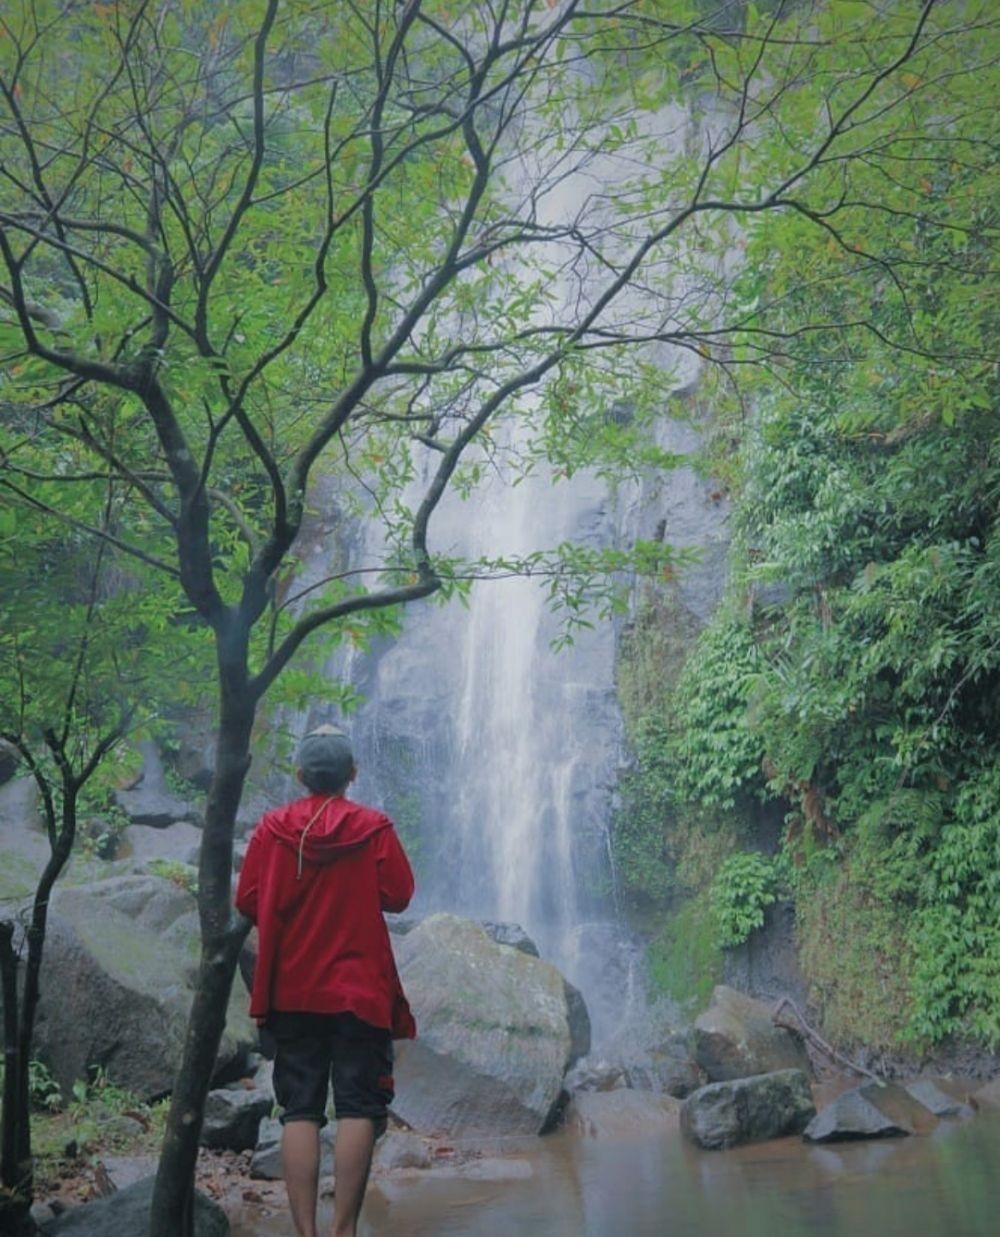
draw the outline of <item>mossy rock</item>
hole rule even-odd
[[[686,1008],[693,1010],[705,1004],[723,974],[723,954],[716,941],[716,925],[705,897],[693,899],[667,918],[660,931],[651,943],[648,952],[650,975],[654,988]]]
[[[150,875],[125,877],[59,890],[54,900],[41,975],[42,992],[35,1046],[64,1091],[96,1065],[105,1068],[112,1081],[146,1099],[169,1091],[181,1059],[198,957],[197,919],[193,897],[172,882]],[[256,1030],[248,1016],[245,992],[236,984],[230,998],[227,1024],[219,1052],[220,1066],[235,1059],[256,1041]]]

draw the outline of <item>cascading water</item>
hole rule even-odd
[[[615,634],[611,622],[579,633],[571,646],[555,654],[551,646],[561,627],[547,605],[545,580],[514,578],[475,584],[467,603],[427,604],[407,612],[401,637],[366,658],[352,657],[355,682],[366,701],[350,722],[359,758],[358,796],[385,805],[414,850],[420,875],[419,908],[455,910],[478,918],[517,922],[533,936],[543,953],[579,980],[579,936],[584,922],[612,916],[606,838],[621,735],[613,684]],[[450,497],[436,515],[435,546],[471,560],[483,554],[515,556],[568,540],[607,546],[614,538],[614,521],[604,483],[584,472],[558,483],[541,470],[515,485],[496,473],[468,503]]]
[[[594,875],[591,861],[577,853],[586,838],[598,838],[606,820],[606,797],[613,778],[616,726],[605,673],[594,673],[613,656],[613,636],[608,627],[587,633],[559,657],[549,648],[558,631],[556,618],[546,607],[544,585],[533,579],[513,579],[474,591],[466,621],[453,630],[458,693],[454,748],[461,783],[456,787],[454,832],[462,869],[479,877],[460,902],[503,918],[558,931],[576,923],[581,910],[581,878]],[[544,475],[530,477],[515,488],[495,483],[485,495],[471,529],[469,552],[474,556],[497,548],[494,538],[500,539],[502,552],[515,555],[565,540],[600,539],[601,493],[583,477],[571,488]]]

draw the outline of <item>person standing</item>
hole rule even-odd
[[[298,749],[297,776],[307,794],[263,816],[253,832],[238,880],[235,906],[257,927],[258,951],[251,992],[250,1014],[269,1030],[275,1040],[274,1090],[282,1111],[282,1163],[290,1207],[298,1237],[315,1237],[320,1157],[320,1130],[325,1124],[329,1085],[332,1080],[337,1126],[334,1155],[335,1185],[333,1237],[355,1237],[375,1142],[386,1127],[387,1109],[393,1097],[392,1039],[415,1037],[415,1024],[398,976],[383,913],[405,910],[414,892],[412,869],[390,819],[383,813],[352,801],[345,795],[357,772],[349,737],[340,729],[326,725],[307,734]]]

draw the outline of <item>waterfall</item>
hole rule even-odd
[[[579,633],[570,647],[552,652],[560,621],[547,606],[545,580],[518,577],[474,584],[467,602],[427,603],[407,611],[401,636],[366,658],[353,658],[357,684],[366,700],[350,723],[359,756],[358,796],[384,804],[414,848],[421,879],[419,905],[521,924],[553,960],[566,963],[566,941],[583,920],[611,906],[606,836],[619,753],[620,729],[613,684],[615,632],[609,621]],[[446,553],[473,559],[483,554],[515,556],[568,540],[606,546],[614,539],[614,516],[603,481],[584,473],[558,483],[543,470],[515,484],[496,474],[467,502],[449,497],[436,516],[435,544]]]

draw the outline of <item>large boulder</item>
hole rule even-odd
[[[591,1049],[592,1033],[590,1016],[582,992],[568,981],[564,980],[572,1040],[572,1063],[580,1060],[588,1055]],[[481,920],[480,924],[489,937],[497,943],[514,948],[533,957],[541,957],[538,948],[534,941],[519,924],[513,922]]]
[[[773,1024],[771,1007],[721,984],[714,989],[711,1007],[697,1018],[694,1027],[694,1053],[696,1062],[711,1083],[793,1069],[811,1073],[809,1058],[802,1040],[788,1029]]]
[[[685,1099],[681,1108],[681,1128],[689,1139],[704,1149],[720,1149],[800,1133],[805,1129],[815,1112],[808,1076],[803,1071],[791,1069],[745,1078],[713,1083],[699,1089]]]
[[[35,1046],[65,1092],[94,1065],[104,1067],[113,1081],[146,1099],[169,1091],[180,1062],[198,957],[198,922],[193,895],[172,882],[153,875],[108,878],[88,885],[59,888],[54,896],[41,973],[41,992]],[[247,1014],[245,994],[235,985],[219,1054],[220,1068],[237,1063],[256,1039],[256,1031]]]
[[[447,915],[433,915],[395,943],[399,967],[418,1024],[418,1039],[397,1046],[395,1114],[418,1132],[518,1134],[539,1132],[546,1126],[559,1099],[563,1078],[576,1050],[565,981],[552,965],[517,949],[495,943],[478,923]]]
[[[804,1138],[811,1142],[826,1142],[903,1136],[929,1132],[937,1122],[933,1113],[903,1087],[893,1083],[869,1082],[840,1095],[811,1121],[804,1132]]]
[[[43,1225],[42,1232],[48,1237],[137,1237],[148,1232],[154,1180],[150,1177],[99,1200],[69,1210]],[[219,1204],[196,1192],[194,1210],[194,1237],[228,1237],[230,1230],[227,1218]]]

